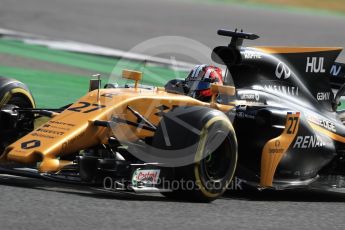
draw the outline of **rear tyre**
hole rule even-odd
[[[176,135],[170,136],[174,145],[171,149],[179,149],[184,148],[195,143],[195,147],[191,153],[195,161],[186,165],[174,168],[175,173],[174,180],[170,182],[172,192],[162,193],[166,197],[177,200],[184,200],[202,202],[209,202],[215,200],[224,193],[231,182],[236,168],[237,158],[237,142],[233,126],[227,117],[222,112],[208,108],[201,107],[196,113],[193,106],[191,113],[187,112],[185,116],[179,114],[179,118],[200,131],[199,135],[191,134],[189,129],[179,127],[173,122],[169,122],[166,117],[162,117],[167,132],[175,132]],[[161,125],[159,126],[153,142],[154,147],[165,148],[168,147],[161,144],[165,142],[161,139],[164,135]],[[181,114],[181,110],[186,110],[186,108],[176,108],[172,113]]]

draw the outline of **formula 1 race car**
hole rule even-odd
[[[34,99],[24,84],[12,79],[0,78],[0,130],[1,172],[25,176],[37,176],[49,179],[110,188],[115,191],[138,192],[160,192],[169,198],[203,201],[211,201],[221,196],[229,186],[235,176],[247,185],[259,189],[286,189],[311,188],[340,191],[344,188],[345,164],[345,112],[337,111],[341,96],[345,93],[345,87],[341,86],[334,97],[331,85],[339,86],[340,81],[330,81],[331,77],[339,79],[344,76],[344,65],[335,62],[342,48],[256,47],[250,48],[241,46],[245,39],[256,40],[258,35],[234,31],[219,30],[218,35],[232,37],[230,45],[216,47],[211,54],[215,62],[225,65],[227,70],[224,79],[224,85],[201,82],[211,88],[213,98],[208,102],[193,99],[188,92],[200,82],[193,82],[193,86],[183,80],[175,79],[168,82],[164,88],[141,85],[142,72],[123,70],[122,78],[135,83],[119,86],[110,84],[101,89],[99,79],[91,80],[89,92],[74,103],[58,109],[36,109]]]

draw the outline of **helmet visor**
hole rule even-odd
[[[191,91],[197,91],[201,90],[210,89],[211,85],[211,82],[202,81],[198,80],[194,80],[196,81],[188,81],[188,86]]]

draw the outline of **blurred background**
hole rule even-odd
[[[229,2],[236,2],[260,4],[265,4],[269,5],[270,4],[274,6],[289,6],[297,8],[312,9],[316,9],[320,10],[340,13],[344,13],[345,11],[345,5],[343,0],[290,0],[241,0],[243,1],[237,0],[220,0],[218,1]]]
[[[130,0],[123,1],[108,0],[0,0],[0,28],[26,34],[19,39],[15,36],[9,37],[3,31],[0,41],[0,75],[16,78],[28,84],[36,96],[40,106],[52,105],[56,106],[61,105],[68,100],[74,100],[84,93],[85,86],[88,80],[85,76],[90,76],[95,73],[100,73],[105,77],[109,76],[117,62],[122,56],[122,51],[131,51],[133,47],[147,40],[161,36],[182,36],[199,42],[211,49],[216,46],[228,44],[229,38],[217,36],[216,31],[220,28],[233,30],[237,28],[242,29],[246,32],[259,34],[260,39],[253,41],[244,41],[246,46],[265,45],[296,46],[345,46],[345,1],[339,0],[233,0]],[[93,55],[83,55],[87,48],[84,43],[104,47],[106,52],[112,49],[111,55],[105,57],[97,48]],[[190,51],[190,55],[173,54],[174,60],[194,63],[198,62],[196,53]],[[59,97],[51,93],[57,85],[68,93]],[[155,71],[161,76],[172,77],[177,74],[170,73],[168,68]],[[138,66],[138,60],[144,60],[140,58],[128,64],[128,67]],[[159,56],[170,60],[172,55],[159,53]],[[43,44],[36,41],[38,38],[48,41]],[[146,83],[158,84],[154,78]],[[345,61],[344,53],[340,55],[339,60]],[[34,41],[28,42],[27,37],[35,37]],[[135,52],[149,54],[143,49]],[[68,52],[72,48],[79,52]],[[41,84],[46,86],[46,90],[42,90]],[[74,41],[72,45],[65,40]]]
[[[124,50],[128,50],[139,43],[153,37],[171,35],[183,36],[197,40],[211,47],[224,43],[224,39],[216,35],[217,28],[223,28],[232,29],[241,28],[245,31],[255,33],[262,37],[258,40],[247,45],[278,45],[345,46],[345,1],[341,0],[203,0],[128,0],[124,1],[112,0],[0,0],[0,27],[42,35],[57,39],[66,39],[100,45]]]

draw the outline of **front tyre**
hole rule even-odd
[[[32,115],[20,116],[16,114],[13,110],[15,108],[35,108],[35,102],[27,86],[20,82],[16,80],[2,77],[0,77],[0,106],[1,110],[0,115],[0,156],[1,156],[5,148],[10,144],[33,129],[33,120]]]
[[[198,188],[193,192],[197,200],[204,201],[211,201],[221,196],[228,187],[232,180],[236,168],[237,160],[237,142],[234,130],[230,122],[220,117],[215,117],[206,124],[204,129],[206,133],[201,136],[197,152],[196,153],[196,162],[193,167],[193,172],[192,174]],[[209,154],[208,149],[209,138],[211,138],[208,133],[210,126],[217,126],[217,134],[212,138],[218,138],[223,139],[222,143],[213,151]]]
[[[210,108],[202,108],[195,113],[195,108],[191,108],[191,113],[184,111],[185,116],[181,115],[181,110],[185,110],[189,108],[177,108],[172,113],[178,114],[178,118],[182,120],[200,131],[199,135],[191,134],[189,128],[178,127],[175,123],[169,121],[163,117],[166,130],[165,132],[176,132],[178,129],[178,134],[173,136],[171,141],[174,145],[174,148],[181,152],[181,148],[185,148],[189,145],[196,143],[192,153],[185,153],[194,155],[194,162],[185,166],[177,167],[174,168],[175,173],[174,180],[170,182],[172,192],[163,193],[166,197],[174,199],[202,202],[209,202],[215,200],[223,194],[231,182],[236,168],[237,160],[237,142],[235,133],[232,125],[228,118],[221,112]],[[152,142],[162,148],[163,140],[157,136],[164,136],[163,132],[160,132],[161,127],[158,127],[158,131],[155,139],[158,139],[160,144],[155,140]]]

